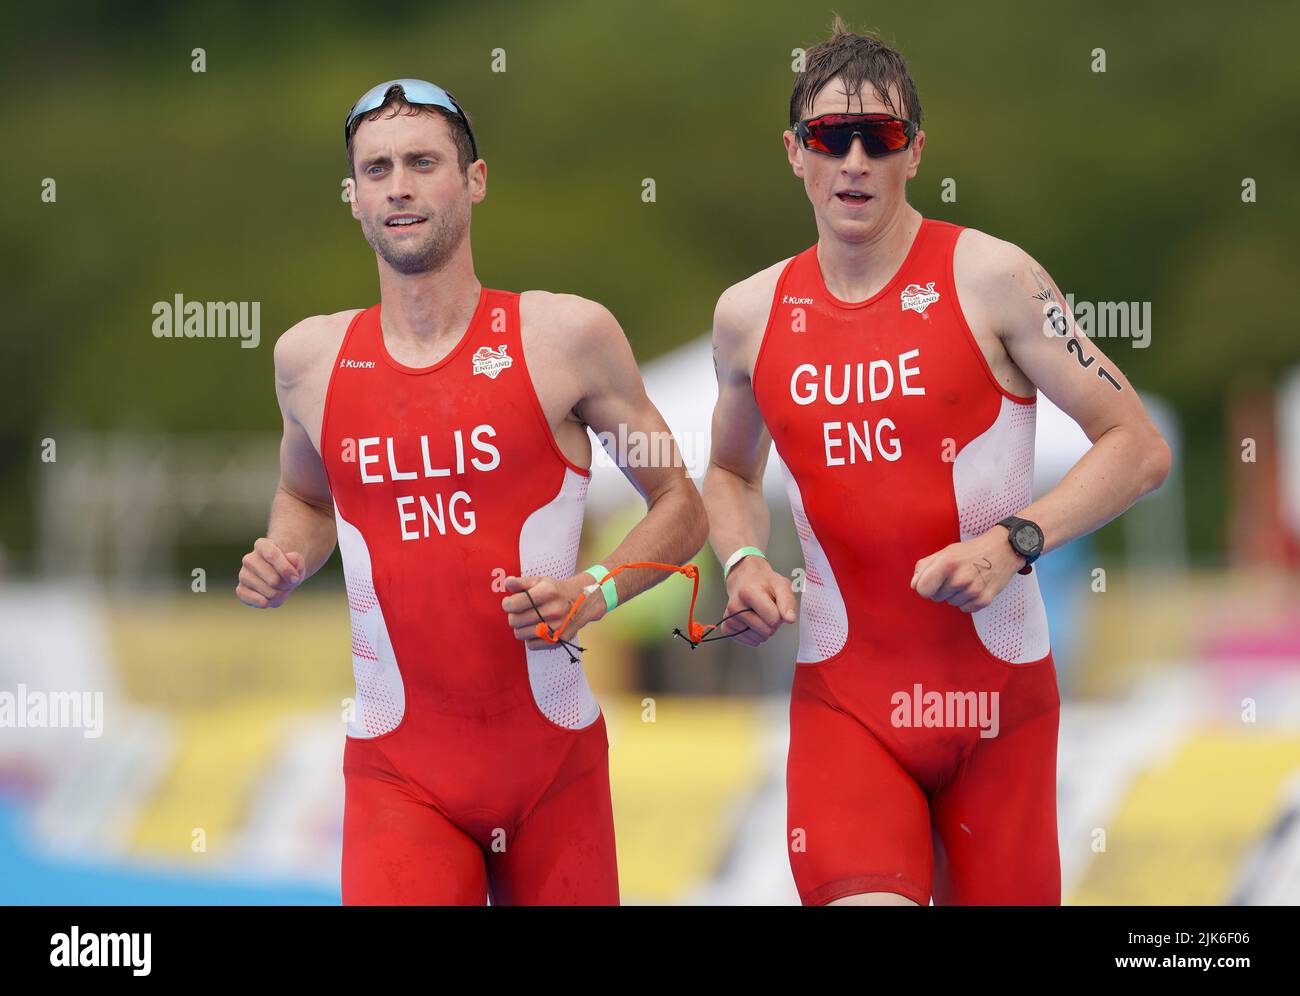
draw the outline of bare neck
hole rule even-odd
[[[825,286],[837,299],[852,303],[866,300],[882,290],[897,273],[907,255],[922,221],[921,214],[905,202],[900,210],[869,241],[849,242],[839,239],[828,230],[818,232],[817,257]]]
[[[454,346],[468,326],[479,301],[481,286],[474,272],[468,233],[461,244],[443,266],[435,270],[409,275],[400,273],[383,260],[379,262],[381,302],[381,326],[386,341],[420,353],[441,353]]]

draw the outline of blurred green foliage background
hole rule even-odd
[[[368,305],[377,294],[373,257],[341,199],[343,114],[362,90],[385,78],[416,75],[446,84],[470,109],[489,170],[489,196],[472,221],[479,277],[490,286],[571,291],[603,301],[621,320],[641,361],[707,331],[717,296],[729,284],[812,243],[816,233],[800,183],[790,175],[780,143],[792,78],[792,50],[824,38],[834,11],[902,48],[920,90],[928,138],[924,162],[909,196],[922,213],[976,227],[1025,246],[1077,300],[1153,301],[1150,349],[1111,339],[1103,346],[1140,388],[1169,397],[1184,423],[1192,550],[1204,561],[1221,557],[1226,500],[1224,401],[1231,393],[1273,383],[1300,355],[1295,329],[1297,182],[1300,4],[896,3],[332,3],[31,4],[7,14],[0,49],[6,101],[0,265],[5,291],[0,389],[0,538],[15,569],[30,557],[39,440],[68,428],[277,430],[270,351],[276,335],[306,315]],[[153,338],[151,306],[180,292],[189,299],[262,301],[262,346]],[[942,178],[956,179],[957,203],[940,203]],[[1242,203],[1242,178],[1257,180],[1258,204]],[[57,203],[40,201],[43,178],[57,180]],[[206,73],[191,72],[193,48],[206,49]],[[645,177],[657,181],[656,203],[640,199]],[[506,73],[492,72],[493,49],[505,49]],[[1106,72],[1090,68],[1096,47],[1106,50]]]

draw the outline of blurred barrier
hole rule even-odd
[[[0,902],[336,902],[342,795],[343,702],[351,693],[345,601],[327,585],[302,591],[276,612],[248,611],[227,594],[122,596],[72,586],[6,586],[0,590],[0,625],[8,636],[0,661],[0,691],[99,691],[105,702],[101,736],[82,729],[0,729]],[[1300,774],[1300,587],[1294,579],[1265,585],[1252,576],[1202,572],[1185,584],[1144,575],[1114,578],[1107,594],[1091,594],[1079,685],[1091,698],[1065,698],[1060,749],[1060,827],[1067,900],[1106,903],[1298,901],[1293,782]],[[795,901],[784,856],[784,762],[788,704],[784,695],[691,695],[638,691],[625,647],[600,623],[583,633],[587,668],[608,720],[622,884],[628,902],[778,903]],[[688,668],[699,655],[670,639],[664,652]]]

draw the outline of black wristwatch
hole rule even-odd
[[[1008,539],[1014,551],[1026,561],[1018,573],[1030,574],[1032,565],[1041,554],[1044,546],[1044,537],[1041,528],[1032,521],[1014,516],[1009,516],[998,523],[1008,529]]]

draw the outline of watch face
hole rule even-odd
[[[1039,545],[1039,537],[1038,530],[1031,525],[1026,524],[1018,527],[1015,533],[1015,545],[1018,551],[1027,554],[1035,552]]]

